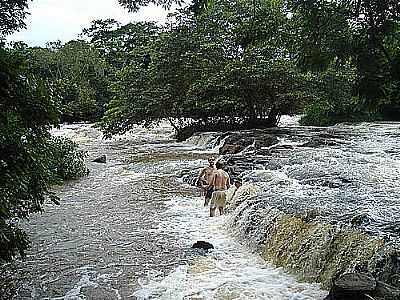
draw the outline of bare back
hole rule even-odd
[[[229,177],[228,173],[222,170],[223,169],[218,169],[218,170],[214,172],[213,181],[213,185],[215,190],[225,190],[229,188],[230,186]]]

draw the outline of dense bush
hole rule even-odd
[[[88,170],[85,164],[86,153],[78,149],[78,145],[72,141],[66,138],[60,137],[52,137],[47,141],[46,148],[49,153],[48,169],[49,169],[51,175],[51,179],[53,183],[59,183],[65,180],[77,179],[88,174]]]

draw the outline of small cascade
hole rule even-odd
[[[298,283],[294,278],[271,266],[257,254],[249,252],[248,248],[236,242],[226,230],[228,216],[220,216],[213,218],[208,217],[206,208],[202,208],[202,201],[198,199],[191,199],[197,201],[190,201],[186,198],[174,198],[170,203],[163,222],[159,225],[156,231],[165,234],[180,235],[182,245],[188,248],[196,241],[205,240],[214,245],[214,249],[206,253],[190,250],[195,258],[188,264],[179,266],[172,272],[166,275],[154,272],[140,282],[141,288],[132,295],[140,300],[155,299],[181,300],[188,299],[202,299],[206,300],[227,299],[288,300],[292,299],[307,300],[323,300],[327,293],[315,284]],[[252,188],[249,184],[242,190],[247,190],[247,194],[251,193]]]
[[[321,282],[326,287],[330,286],[330,280],[337,274],[347,272],[362,271],[376,273],[379,267],[378,262],[380,262],[384,253],[390,251],[389,248],[385,248],[383,240],[379,238],[371,237],[356,230],[318,222],[315,212],[311,211],[300,215],[290,215],[268,204],[268,199],[261,199],[257,197],[244,201],[234,209],[230,223],[234,231],[235,235],[255,250],[261,252],[264,258],[278,266],[284,267],[305,279],[312,282]],[[391,265],[386,265],[386,272],[390,271]]]
[[[237,191],[228,208],[232,215],[229,221],[233,234],[252,249],[260,253],[266,260],[295,274],[306,281],[322,283],[324,287],[329,288],[334,278],[340,274],[362,272],[371,274],[380,285],[389,285],[388,290],[377,293],[375,299],[391,299],[400,293],[400,240],[397,217],[400,213],[400,206],[398,200],[400,173],[398,140],[398,126],[378,124],[363,124],[353,133],[354,128],[343,126],[323,130],[319,128],[299,131],[294,130],[291,137],[285,130],[275,132],[278,136],[279,143],[257,151],[225,156],[232,174],[236,174],[243,179],[244,185]]]
[[[221,135],[214,139],[213,144],[212,142],[213,147],[212,151],[216,153],[219,153],[219,149],[225,144],[225,142],[229,136],[229,134],[227,135]]]
[[[211,132],[199,132],[201,133],[196,133],[186,140],[184,143],[197,146],[198,147],[204,149],[214,149],[219,144],[220,138],[222,134],[221,133]]]

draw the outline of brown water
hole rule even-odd
[[[15,294],[14,299],[32,299],[55,298],[78,299],[84,295],[89,299],[125,299],[138,287],[137,279],[146,275],[151,270],[159,270],[166,272],[186,260],[186,253],[176,246],[177,236],[152,232],[160,220],[159,213],[165,210],[164,202],[173,195],[192,196],[199,192],[187,186],[178,185],[174,173],[183,163],[194,159],[194,155],[182,152],[170,137],[171,133],[169,127],[152,132],[142,129],[131,136],[110,141],[103,141],[99,132],[88,125],[63,126],[57,134],[71,137],[87,151],[91,159],[101,154],[107,155],[108,161],[106,165],[88,162],[90,173],[88,177],[71,182],[55,189],[61,198],[61,206],[46,205],[44,213],[32,216],[31,220],[24,225],[29,234],[32,244],[26,259],[3,267],[2,272],[12,283]],[[196,158],[202,157],[199,153]]]
[[[182,173],[205,166],[207,156],[214,152],[205,146],[212,145],[213,135],[203,135],[191,140],[198,146],[187,143],[177,143],[171,138],[172,129],[165,125],[152,130],[138,129],[129,135],[106,141],[102,139],[100,132],[88,125],[78,125],[64,126],[53,134],[70,137],[81,145],[88,153],[88,165],[91,175],[55,188],[62,201],[59,207],[47,203],[44,213],[32,216],[31,220],[24,225],[33,243],[26,259],[2,266],[0,270],[3,285],[8,287],[7,293],[3,290],[2,298],[7,299],[219,299],[320,300],[327,294],[317,286],[299,283],[292,277],[268,264],[255,254],[235,241],[228,232],[225,222],[227,217],[209,219],[207,209],[202,207],[202,197],[197,189],[183,183],[179,177]],[[210,240],[216,247],[215,251],[206,256],[200,255],[189,248],[198,239]],[[107,164],[93,164],[90,160],[103,154],[107,155]]]

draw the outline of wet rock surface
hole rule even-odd
[[[273,135],[262,130],[252,130],[254,131],[234,132],[229,134],[225,141],[224,145],[219,149],[219,153],[223,155],[228,154],[235,154],[240,152],[244,150],[249,147],[256,149],[260,149],[271,146],[278,143],[278,140],[275,135]]]
[[[238,195],[227,209],[233,213],[232,225],[240,238],[251,246],[262,251],[265,258],[277,265],[290,270],[309,281],[322,282],[325,287],[330,287],[333,278],[340,274],[367,271],[374,275],[371,280],[376,284],[373,290],[375,299],[398,299],[399,271],[397,257],[400,247],[400,232],[397,217],[400,213],[400,204],[398,200],[400,176],[400,141],[397,133],[398,123],[375,123],[373,124],[345,125],[327,128],[306,128],[298,127],[282,129],[278,128],[262,131],[267,135],[274,135],[279,142],[266,147],[256,147],[245,138],[245,144],[238,142],[239,147],[242,151],[223,155],[227,170],[233,178],[243,179],[244,186],[239,189]],[[349,288],[357,289],[358,282],[354,279],[348,281]],[[233,139],[226,139],[232,149],[236,146]],[[353,295],[342,299],[364,299]],[[243,134],[238,134],[235,138],[240,138]]]
[[[102,155],[98,157],[93,160],[93,162],[100,163],[106,163],[107,161],[106,155]]]
[[[198,249],[202,249],[207,251],[211,249],[214,249],[214,247],[211,243],[204,241],[198,241],[192,245],[192,248]]]
[[[370,274],[358,273],[348,273],[340,276],[334,281],[331,289],[329,294],[325,300],[353,300],[357,299],[364,300],[368,300],[373,299],[377,300],[394,299],[399,299],[400,295],[400,290],[394,287],[379,281],[376,281],[374,277]]]
[[[400,141],[395,140],[387,140],[387,144],[382,144],[388,136],[392,136],[392,131],[397,129],[394,124],[386,128],[386,124],[372,126],[367,126],[358,132],[351,127],[315,128],[310,129],[302,128],[282,129],[276,128],[257,131],[257,134],[266,134],[270,141],[273,134],[279,142],[275,144],[271,143],[269,149],[249,148],[239,153],[222,155],[226,165],[225,169],[234,178],[238,178],[250,183],[260,183],[262,187],[258,197],[268,199],[269,203],[288,213],[300,212],[315,209],[320,211],[321,218],[331,223],[344,223],[361,229],[369,233],[380,234],[392,240],[398,240],[400,231],[399,221],[394,217],[400,213],[397,194],[400,189],[395,183],[400,177],[400,165],[399,156],[388,155],[378,158],[382,151],[375,149],[387,148],[396,153],[400,153],[400,146],[395,152],[392,146]],[[303,194],[292,198],[293,194],[281,190],[282,185],[296,191],[301,190]],[[238,138],[252,136],[248,133],[234,134],[234,138],[225,140],[231,145]],[[316,148],[309,149],[314,140],[321,141]],[[389,178],[381,173],[381,169],[388,171]],[[371,134],[375,139],[370,140]],[[388,209],[389,213],[384,212]]]

